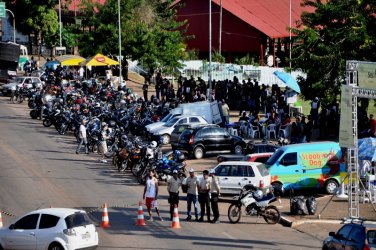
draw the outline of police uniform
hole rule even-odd
[[[169,197],[168,201],[170,205],[170,217],[172,221],[173,215],[174,206],[178,207],[179,201],[179,189],[181,185],[182,184],[180,179],[172,177],[167,182],[167,190],[169,193]]]

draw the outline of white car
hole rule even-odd
[[[238,194],[244,185],[251,184],[261,189],[266,193],[270,191],[271,177],[268,171],[262,163],[241,161],[227,161],[219,164],[214,168],[216,175],[219,180],[219,184],[221,188],[221,193],[226,194]]]
[[[31,89],[33,87],[33,83],[36,87],[43,87],[43,81],[41,81],[39,77],[33,77],[25,76],[27,77],[21,76],[23,77],[16,77],[11,80],[11,82],[2,86],[2,91],[4,95],[8,95],[11,94],[12,91],[15,91],[17,86],[20,87],[22,87],[28,80],[28,83],[26,87],[27,89]]]
[[[28,249],[49,250],[94,249],[98,247],[98,234],[94,225],[88,217],[85,211],[67,208],[47,208],[29,212],[8,227],[0,229],[0,249]]]
[[[170,142],[171,134],[177,125],[184,124],[208,124],[208,123],[204,118],[200,116],[196,116],[182,115],[183,116],[178,116],[174,117],[167,122],[163,125],[154,129],[149,131],[150,134],[152,134],[151,138],[160,138],[160,141],[164,144],[169,144]]]

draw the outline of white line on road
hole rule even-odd
[[[236,238],[225,232],[223,232],[221,233],[230,239],[236,240]]]

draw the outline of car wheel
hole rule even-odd
[[[200,159],[203,158],[204,154],[204,149],[200,146],[198,146],[194,149],[193,154],[196,159]]]
[[[170,143],[170,135],[166,134],[163,134],[161,140],[162,138],[162,143],[165,145]]]
[[[333,180],[328,180],[325,185],[325,190],[328,194],[332,194],[331,195],[336,193],[338,189],[339,185],[337,181]]]
[[[242,146],[238,144],[236,145],[235,145],[234,149],[234,153],[238,155],[242,154],[243,150]]]
[[[64,248],[58,243],[53,243],[49,246],[48,250],[64,250]]]

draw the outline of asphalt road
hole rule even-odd
[[[95,154],[75,154],[76,143],[71,134],[61,136],[52,128],[44,128],[40,120],[33,120],[29,118],[29,111],[25,104],[10,104],[7,97],[0,97],[0,209],[18,216],[35,209],[47,207],[72,207],[91,211],[90,216],[98,226],[101,221],[102,210],[97,208],[107,202],[109,206],[109,218],[111,227],[107,229],[98,228],[100,240],[99,249],[224,249],[232,248],[275,249],[316,249],[321,247],[321,240],[312,237],[281,225],[268,225],[260,218],[242,217],[241,223],[234,225],[228,223],[227,214],[228,204],[224,203],[220,204],[221,218],[221,224],[212,225],[207,223],[185,222],[185,201],[181,201],[179,214],[180,218],[181,229],[172,229],[169,221],[161,221],[147,222],[147,226],[141,227],[135,226],[138,208],[137,203],[142,197],[143,187],[136,182],[132,175],[125,173],[118,173],[111,165],[98,162],[99,156]],[[167,193],[165,186],[161,186],[159,205],[163,218],[168,219]],[[3,215],[4,224],[9,225],[15,219],[9,216]],[[197,166],[210,163],[209,159],[202,162],[197,162]]]

